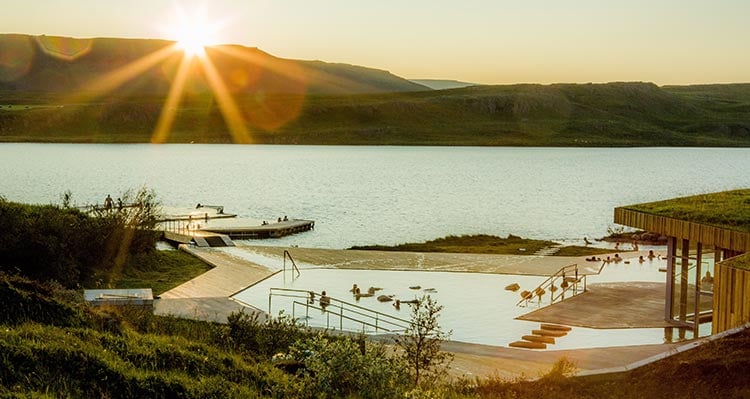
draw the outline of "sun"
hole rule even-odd
[[[186,31],[180,33],[177,37],[177,47],[183,51],[189,56],[201,56],[205,55],[205,47],[208,46],[209,42],[206,37],[199,32],[191,31]]]
[[[192,16],[180,11],[178,18],[169,30],[169,34],[176,42],[177,47],[184,52],[188,56],[196,56],[201,57],[205,55],[205,48],[216,43],[215,35],[218,29],[216,24],[212,24],[204,18],[200,16]]]

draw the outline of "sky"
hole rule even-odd
[[[474,0],[452,1],[440,0],[372,1],[334,0],[96,0],[0,0],[0,32],[57,35],[85,38],[94,37],[151,38],[177,39],[176,24],[189,19],[194,32],[202,32],[199,25],[206,24],[212,28],[210,41],[216,44],[230,43],[256,47],[279,57],[355,64],[386,70],[406,78],[452,79],[485,84],[630,81],[647,81],[659,84],[682,84],[750,82],[750,0],[613,0]]]

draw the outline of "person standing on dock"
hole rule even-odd
[[[104,201],[105,209],[107,210],[111,210],[113,207],[113,201],[110,195],[108,194]]]

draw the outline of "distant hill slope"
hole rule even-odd
[[[436,90],[452,89],[468,87],[473,86],[477,86],[478,84],[454,80],[434,79],[409,79],[413,82],[430,88]]]
[[[0,141],[89,142],[150,142],[166,106],[175,118],[163,139],[169,142],[225,143],[234,141],[224,118],[228,115],[235,119],[234,128],[244,123],[254,143],[290,144],[544,146],[750,146],[750,84],[679,86],[660,87],[651,83],[633,82],[598,84],[578,84],[478,86],[435,91],[380,70],[341,64],[280,59],[257,49],[238,46],[220,46],[206,51],[214,69],[195,63],[185,69],[185,94],[179,103],[165,101],[180,66],[181,54],[168,49],[172,42],[152,40],[95,39],[89,43],[61,38],[1,35],[4,41],[0,57]],[[164,62],[148,64],[145,54],[166,54]],[[221,90],[212,92],[207,81],[220,81]],[[128,80],[128,68],[139,71]],[[237,106],[227,111],[228,102]]]
[[[128,65],[146,66],[138,76],[119,85],[113,94],[144,95],[167,95],[182,56],[181,50],[169,49],[175,43],[162,40],[100,38],[92,39],[78,39],[50,36],[35,36],[8,34],[0,34],[0,90],[12,90],[26,92],[66,93],[92,89],[92,83]],[[230,89],[235,92],[271,94],[275,93],[342,94],[415,91],[430,90],[426,87],[394,75],[386,71],[352,65],[327,63],[319,61],[303,61],[278,58],[255,48],[231,45],[208,48],[208,56]],[[189,73],[186,89],[194,94],[208,91],[205,69],[195,64]],[[156,59],[162,56],[160,62],[147,62]]]

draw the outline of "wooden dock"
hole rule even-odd
[[[199,231],[228,235],[231,239],[253,239],[276,238],[285,236],[314,229],[314,221],[301,219],[294,219],[290,220],[277,222],[256,226],[206,226]]]

